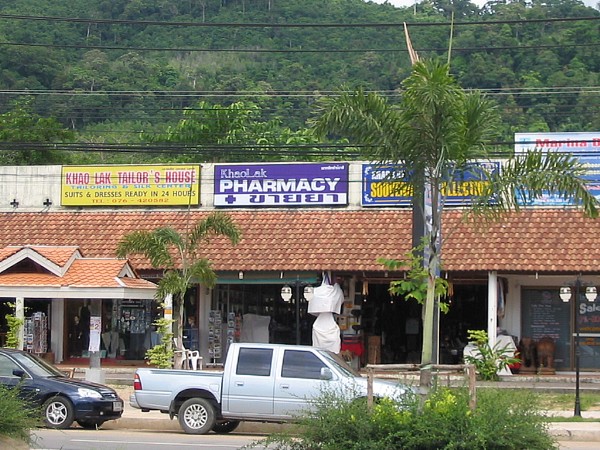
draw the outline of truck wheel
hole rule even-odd
[[[233,431],[239,426],[240,422],[241,421],[233,420],[226,420],[224,421],[220,421],[215,423],[213,427],[212,431],[219,434],[224,434],[229,433]]]
[[[188,434],[206,434],[215,426],[216,416],[215,410],[212,404],[209,400],[202,398],[191,398],[184,402],[181,406],[178,413],[178,420],[182,429]]]

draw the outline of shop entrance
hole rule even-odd
[[[408,300],[390,295],[388,283],[368,283],[368,293],[363,297],[361,324],[361,330],[367,343],[370,336],[381,336],[381,363],[420,363],[422,340],[422,307],[414,300]],[[450,312],[440,315],[439,334],[439,363],[456,364],[462,361],[462,350],[467,343],[468,329],[487,330],[487,284],[475,285],[454,285],[450,303]]]
[[[296,336],[296,312],[295,297],[289,302],[285,302],[280,295],[283,284],[236,284],[232,285],[218,285],[213,292],[213,299],[209,321],[209,354],[212,347],[215,350],[222,347],[225,353],[229,343],[245,338],[252,339],[247,332],[251,325],[254,329],[253,337],[259,336],[258,340],[274,343],[295,344]],[[315,317],[307,313],[307,302],[303,298],[299,301],[300,344],[311,345],[312,337],[312,327]],[[221,352],[216,360],[222,359],[226,354]],[[244,325],[244,316],[247,322]]]
[[[93,301],[101,301],[101,314],[100,356],[106,362],[117,362],[122,360],[139,361],[144,360],[146,351],[153,346],[153,333],[152,322],[158,317],[158,309],[153,306],[154,302],[150,300],[106,299]],[[73,361],[82,358],[89,358],[90,328],[90,319],[92,315],[90,301],[86,299],[73,299],[66,302],[65,315],[65,350],[66,359]]]

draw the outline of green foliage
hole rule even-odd
[[[427,287],[429,274],[427,268],[423,263],[423,255],[424,244],[413,249],[405,254],[405,259],[401,260],[379,258],[377,262],[384,265],[388,270],[407,270],[405,279],[399,280],[395,280],[390,283],[389,292],[393,295],[403,296],[406,300],[411,299],[415,299],[419,304],[423,304],[426,298],[427,292]],[[448,293],[449,284],[447,280],[440,277],[436,277],[435,282],[435,294],[436,298],[442,298]],[[440,300],[439,305],[441,312],[447,313],[449,309],[449,304]]]
[[[0,165],[25,165],[48,164],[56,163],[61,157],[50,148],[36,149],[36,144],[71,140],[74,136],[73,132],[65,129],[54,117],[41,117],[33,111],[30,99],[15,102],[12,109],[4,114],[0,114],[0,142],[28,143],[24,148],[13,150],[5,150],[0,153]]]
[[[493,381],[499,380],[498,372],[506,368],[510,365],[519,362],[519,359],[514,357],[513,350],[507,346],[499,348],[496,345],[493,349],[489,344],[487,332],[483,330],[468,330],[468,340],[474,343],[476,350],[476,354],[471,356],[467,355],[464,358],[466,362],[475,366],[477,372],[482,380]]]
[[[34,112],[42,117],[55,117],[63,126],[76,130],[80,143],[99,143],[111,139],[115,133],[123,135],[122,143],[133,143],[142,134],[160,133],[164,125],[175,128],[183,118],[180,112],[211,93],[226,106],[247,98],[261,105],[262,115],[256,122],[276,125],[272,135],[301,132],[315,98],[342,85],[393,94],[411,71],[410,60],[397,42],[404,42],[402,22],[417,22],[435,25],[412,29],[415,50],[430,49],[431,56],[446,59],[450,14],[460,23],[476,22],[469,26],[455,27],[453,37],[454,52],[451,56],[452,71],[462,88],[493,90],[502,117],[499,142],[511,142],[515,131],[597,131],[600,121],[593,109],[600,65],[593,48],[600,38],[595,19],[599,11],[576,2],[489,2],[481,9],[469,2],[425,1],[401,8],[359,0],[282,2],[273,0],[258,1],[168,2],[160,1],[6,0],[2,10],[4,14],[101,19],[101,23],[57,20],[27,20],[3,17],[0,53],[0,85],[6,98],[27,90],[35,92]],[[397,24],[393,26],[361,26],[353,28],[290,27],[286,25],[307,24]],[[209,155],[223,161],[245,159],[222,149]],[[219,27],[174,26],[169,23],[224,23]],[[260,154],[245,152],[247,159],[278,157],[277,151]],[[181,152],[165,152],[163,162],[179,160]],[[539,22],[546,17],[564,17],[564,22]],[[511,145],[502,145],[498,152],[512,152]],[[262,23],[275,26],[255,27],[236,26]],[[94,127],[100,124],[111,124],[109,131]],[[140,162],[155,156],[146,154],[134,161]]]
[[[30,430],[36,428],[39,424],[39,418],[36,410],[26,406],[24,402],[18,395],[17,389],[13,389],[0,385],[0,435],[29,443],[31,442],[30,434]]]
[[[473,412],[469,407],[469,396],[466,389],[437,388],[431,392],[423,407],[419,409],[419,400],[413,397],[401,406],[389,400],[381,400],[369,411],[365,402],[347,401],[338,396],[324,393],[315,403],[315,412],[301,417],[298,426],[289,434],[270,435],[267,440],[256,444],[279,450],[337,450],[341,449],[356,450],[422,450],[447,449],[482,450],[486,449],[507,450],[546,450],[554,447],[554,442],[546,428],[546,418],[539,408],[538,398],[528,391],[522,396],[514,396],[502,390],[487,389],[478,391],[478,404]]]
[[[172,344],[173,334],[170,330],[174,321],[169,319],[159,318],[152,323],[156,326],[156,331],[161,337],[161,342],[146,351],[146,359],[150,365],[159,368],[172,368],[174,352]]]
[[[20,331],[24,324],[24,319],[17,318],[15,314],[7,314],[5,317],[7,324],[8,329],[7,329],[5,346],[8,348],[12,348],[17,349],[19,346],[19,337]],[[8,303],[8,306],[14,310],[17,306],[13,303]]]

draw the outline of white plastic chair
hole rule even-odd
[[[177,338],[173,339],[175,348],[174,352],[176,357],[178,357],[181,361],[180,365],[182,369],[191,369],[195,370],[202,369],[202,358],[200,355],[199,351],[186,349],[183,345],[183,342],[179,347]],[[179,360],[178,362],[176,358],[175,364],[179,365]]]

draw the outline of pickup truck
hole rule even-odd
[[[134,378],[134,392],[130,398],[130,405],[143,411],[158,410],[173,417],[177,416],[181,427],[187,434],[205,434],[212,430],[217,433],[227,433],[235,430],[241,421],[280,422],[289,421],[310,410],[311,400],[325,393],[333,393],[353,399],[367,397],[367,379],[356,372],[338,355],[315,347],[277,344],[233,343],[229,348],[222,371],[200,371],[142,368],[136,370]],[[400,401],[413,390],[393,381],[375,379],[373,383],[373,397],[378,398],[387,397]]]

